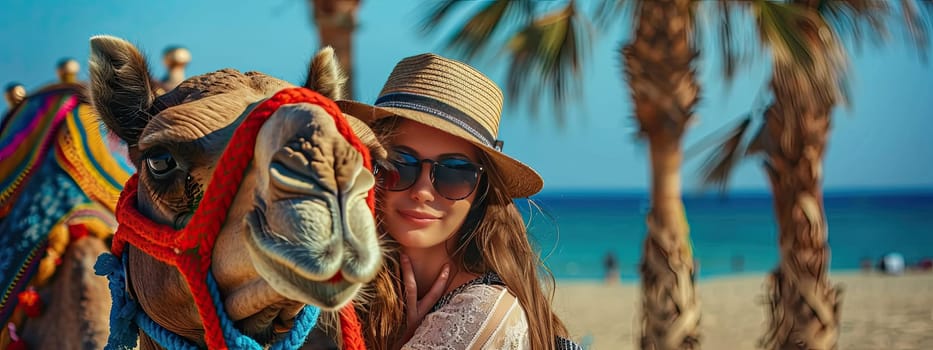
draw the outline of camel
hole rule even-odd
[[[157,98],[143,55],[130,43],[117,37],[97,36],[91,39],[90,75],[93,103],[103,123],[129,145],[129,155],[138,172],[127,184],[116,213],[121,226],[114,239],[114,253],[123,261],[128,295],[152,321],[189,344],[200,347],[225,347],[225,339],[218,340],[215,319],[230,318],[238,331],[261,346],[281,341],[296,324],[307,304],[334,311],[346,305],[375,274],[382,262],[372,209],[374,178],[366,158],[384,159],[387,153],[365,125],[349,116],[344,123],[332,101],[278,104],[255,135],[255,146],[246,145],[240,137],[254,117],[287,92],[303,96],[313,95],[284,81],[259,73],[224,69],[185,80],[173,90]],[[330,99],[340,99],[342,79],[332,48],[324,48],[313,58],[306,87]],[[221,301],[212,300],[225,315],[209,315],[202,281],[191,278],[189,267],[213,275]],[[212,224],[206,216],[214,212],[227,213],[216,236],[188,231],[195,226]],[[242,171],[228,169],[229,159],[252,149],[253,156]],[[140,334],[139,348],[160,349],[159,340],[149,334]],[[231,197],[227,208],[216,199],[217,188],[227,188]],[[141,247],[175,234],[175,242],[149,249]],[[242,180],[231,190],[229,185],[231,173],[242,174]],[[356,136],[340,134],[348,125]],[[124,231],[136,239],[120,239]],[[180,244],[200,239],[199,244]]]
[[[59,82],[27,95],[24,86],[14,83],[8,84],[5,96],[11,110],[0,121],[0,142],[3,154],[0,164],[0,198],[0,232],[4,233],[0,254],[2,299],[0,305],[0,349],[6,349],[14,339],[30,348],[80,349],[104,347],[109,333],[110,298],[106,278],[95,275],[93,267],[99,255],[109,251],[109,240],[117,226],[113,212],[124,183],[135,170],[130,164],[125,145],[104,129],[89,103],[87,87],[76,78],[81,66],[75,59],[61,59],[55,68]],[[168,49],[177,59],[165,61],[172,78],[180,81],[184,76],[182,61],[190,54]]]
[[[93,265],[100,254],[109,250],[107,241],[117,226],[113,212],[124,183],[134,170],[129,161],[125,145],[102,128],[88,101],[86,87],[76,82],[77,62],[63,61],[58,70],[60,82],[26,95],[23,89],[0,125],[0,288],[2,292],[0,302],[0,348],[14,348],[23,344],[33,349],[57,348],[62,349],[100,348],[106,343],[109,325],[110,296],[105,278],[94,275]]]

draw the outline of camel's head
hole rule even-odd
[[[334,119],[318,105],[301,103],[281,106],[260,129],[254,149],[255,154],[238,189],[213,248],[211,270],[218,284],[227,314],[244,334],[266,343],[288,328],[304,304],[312,304],[331,310],[342,306],[375,274],[381,262],[373,215],[365,200],[374,182],[373,174],[364,167],[361,154],[337,131]],[[291,84],[256,72],[243,73],[226,69],[188,79],[167,94],[156,97],[147,66],[137,48],[120,38],[100,36],[91,39],[90,75],[93,102],[103,122],[130,146],[130,155],[138,170],[137,210],[156,223],[183,229],[201,203],[210,200],[203,197],[216,167],[236,128],[258,103]],[[178,271],[131,247],[129,251],[128,278],[132,292],[147,314],[170,331],[201,343],[204,331],[187,285]],[[313,60],[307,86],[333,99],[340,98],[342,79],[331,49],[323,49]],[[386,154],[364,124],[351,120],[351,126],[376,159]]]

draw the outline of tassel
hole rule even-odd
[[[68,225],[68,230],[69,234],[70,242],[74,242],[80,239],[89,235],[89,231],[87,227],[83,224],[75,224],[73,225]]]
[[[19,293],[18,296],[19,305],[27,316],[33,318],[37,317],[41,314],[42,304],[39,294],[36,291],[31,285],[27,290]]]
[[[6,346],[6,350],[28,350],[28,346],[23,340],[19,338],[16,332],[16,326],[12,322],[8,324],[9,335],[12,342]]]
[[[105,350],[119,350],[134,349],[138,341],[138,327],[134,321],[138,308],[136,302],[129,297],[126,291],[126,282],[124,271],[123,260],[112,254],[106,253],[99,256],[94,268],[97,275],[107,277],[111,294],[112,304],[110,319],[110,332]]]
[[[24,341],[20,339],[19,339],[12,342],[8,345],[6,349],[9,350],[28,350],[28,347]]]

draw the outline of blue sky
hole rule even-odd
[[[309,20],[305,0],[243,1],[161,1],[157,2],[6,0],[0,18],[0,85],[19,80],[31,91],[55,79],[54,66],[61,57],[76,57],[82,64],[81,78],[85,80],[89,36],[109,33],[135,42],[150,58],[155,76],[164,74],[159,59],[163,47],[180,44],[192,50],[193,60],[188,69],[189,76],[227,67],[260,71],[297,83],[303,79],[306,62],[317,48],[317,37]],[[933,117],[933,68],[920,62],[915,51],[896,38],[882,50],[868,48],[852,56],[852,106],[835,111],[833,132],[825,162],[825,187],[829,190],[933,188]],[[569,107],[568,122],[560,127],[544,107],[534,117],[522,101],[508,101],[500,132],[506,152],[533,166],[545,177],[546,191],[607,189],[643,192],[648,181],[647,147],[633,138],[635,129],[629,92],[623,82],[617,50],[626,29],[619,24],[595,40],[583,70],[583,98]],[[417,26],[426,6],[416,1],[363,1],[355,46],[357,99],[372,103],[395,63],[404,57],[430,51],[446,54],[440,42],[442,35],[423,35]],[[698,66],[703,92],[696,125],[686,135],[687,146],[730,124],[754,105],[756,96],[768,78],[767,62],[762,61],[743,71],[729,89],[724,87],[712,49],[701,49],[706,58]],[[734,189],[767,190],[766,179],[753,160],[741,166],[731,182]],[[687,161],[683,172],[686,191],[696,190],[698,157]],[[504,82],[503,63],[487,60],[476,65],[500,83]]]

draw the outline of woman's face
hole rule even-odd
[[[457,231],[464,222],[476,194],[475,190],[466,198],[459,200],[448,199],[438,193],[432,183],[430,176],[430,164],[421,162],[421,170],[417,180],[410,188],[400,191],[383,191],[382,212],[383,226],[394,239],[404,247],[420,249],[440,247]],[[478,164],[478,149],[468,142],[427,126],[400,118],[392,137],[393,150],[409,154],[420,160],[429,159],[436,161],[449,158],[461,159]]]

